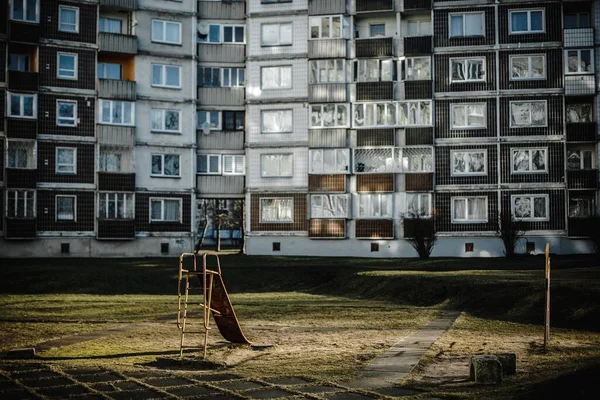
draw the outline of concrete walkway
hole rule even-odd
[[[390,348],[382,355],[376,358],[360,373],[358,378],[350,382],[342,383],[342,385],[352,388],[373,389],[389,387],[396,383],[408,375],[417,364],[422,356],[427,352],[432,345],[452,324],[461,313],[453,311],[442,311],[442,316],[426,324],[419,330],[413,334],[403,339]]]

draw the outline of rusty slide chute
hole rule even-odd
[[[184,346],[185,333],[204,333],[203,356],[206,357],[208,333],[211,329],[210,322],[211,314],[221,335],[228,341],[237,344],[250,344],[243,332],[240,325],[225,287],[222,277],[219,256],[214,253],[205,253],[201,255],[194,253],[183,253],[179,259],[178,302],[177,325],[181,332],[180,351],[182,357],[184,347],[196,347],[194,346]],[[202,291],[202,303],[199,304],[203,311],[203,331],[196,332],[186,331],[188,327],[188,305],[198,303],[191,299],[190,292]],[[207,256],[212,256],[216,258],[217,270],[211,270],[207,268]],[[185,258],[192,258],[192,269],[183,268]],[[202,256],[202,270],[197,269],[197,258]],[[191,280],[200,285],[199,287],[190,286]]]

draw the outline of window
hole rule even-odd
[[[66,79],[77,80],[77,62],[78,58],[77,54],[67,53],[57,53],[57,77],[61,79]]]
[[[355,148],[353,154],[354,172],[358,174],[363,173],[396,173],[419,172],[433,172],[433,166],[432,147],[414,147],[373,147],[367,148],[363,147]]]
[[[6,216],[9,218],[35,218],[35,191],[31,190],[7,190],[7,205]]]
[[[309,150],[309,174],[345,174],[349,173],[350,151],[349,149],[321,149],[317,150]]]
[[[547,173],[547,149],[543,148],[532,149],[518,148],[516,149],[511,149],[512,157],[511,174],[533,173]]]
[[[547,103],[544,99],[539,101],[526,101],[528,102],[514,101],[510,101],[510,128],[533,127],[543,127],[547,126]]]
[[[76,196],[56,195],[56,221],[69,221],[76,222]]]
[[[400,102],[372,103],[356,103],[353,105],[354,109],[353,114],[353,127],[360,127],[395,126],[410,126],[431,125],[431,101],[404,101]]]
[[[290,21],[289,23],[261,24],[261,46],[273,46],[292,45],[292,38],[293,34],[292,28],[292,24]]]
[[[221,87],[221,75],[220,68],[212,67],[198,67],[198,85],[201,87]]]
[[[545,221],[549,220],[549,200],[548,195],[512,195],[511,197],[512,215],[515,220],[526,221]]]
[[[208,128],[212,130],[221,130],[221,122],[220,113],[216,111],[197,111],[197,129],[204,129],[205,125]]]
[[[401,61],[401,70],[402,68],[401,79],[404,80],[431,80],[431,64],[430,57],[412,57]]]
[[[534,10],[521,10],[509,11],[509,16],[510,34],[519,34],[542,33],[545,31],[545,26],[544,9],[536,9]]]
[[[385,24],[370,24],[369,27],[369,37],[384,37],[385,35]]]
[[[180,199],[158,198],[150,198],[150,222],[181,222],[181,212],[182,200]]]
[[[200,23],[199,26],[198,42],[203,43],[245,43],[245,33],[244,35],[245,27],[242,25],[225,25],[211,24],[209,25]]]
[[[245,41],[244,34],[245,26],[240,26],[227,25],[222,27],[223,31],[223,43],[244,43]]]
[[[591,104],[566,104],[566,123],[588,123],[593,121],[593,113],[592,115],[593,105]]]
[[[426,36],[431,35],[432,32],[431,27],[431,20],[407,20],[407,37]]]
[[[525,80],[546,79],[546,59],[545,55],[521,55],[517,56],[515,55],[509,57],[510,69],[510,80]]]
[[[349,218],[350,205],[349,196],[348,194],[316,194],[310,196],[310,217],[315,219],[322,218]]]
[[[484,12],[472,12],[470,13],[453,13],[449,14],[449,37],[484,36]]]
[[[12,0],[11,3],[11,19],[16,20],[28,22],[39,22],[39,0]]]
[[[100,119],[102,123],[118,125],[124,125],[133,126],[134,124],[135,102],[129,102],[100,99],[100,110],[101,115]]]
[[[357,61],[357,72],[358,70],[357,78],[358,82],[383,81],[390,81],[395,80],[395,70],[396,72],[395,62],[392,60],[365,59]]]
[[[326,83],[346,83],[346,60],[342,59],[330,59],[326,60],[309,60],[309,84]]]
[[[593,50],[588,49],[586,50],[566,50],[565,53],[566,74],[586,74],[593,73],[594,69],[593,60]]]
[[[487,197],[451,197],[451,207],[452,223],[484,223],[488,221],[487,201]]]
[[[451,123],[452,129],[478,129],[487,127],[486,112],[486,103],[468,103],[466,104],[451,104]]]
[[[293,173],[293,154],[262,154],[261,157],[261,177],[292,177]]]
[[[6,168],[17,168],[32,169],[36,168],[36,163],[37,159],[36,154],[36,145],[34,141],[14,140],[7,140],[7,151]]]
[[[104,172],[115,172],[117,173],[122,172],[122,154],[117,151],[100,148],[99,157],[99,171]]]
[[[222,78],[221,79],[222,87],[243,87],[245,79],[245,68],[222,68],[221,71]]]
[[[348,104],[318,104],[316,105],[311,105],[311,115],[310,128],[321,128],[346,127],[349,125],[348,116]]]
[[[358,218],[392,218],[393,214],[393,194],[358,194],[359,212]]]
[[[589,28],[590,26],[590,14],[587,12],[575,12],[571,13],[564,13],[564,29],[568,29]]]
[[[274,89],[285,89],[292,88],[292,66],[281,66],[277,67],[261,67],[261,87],[263,90]]]
[[[221,167],[221,156],[218,154],[202,154],[197,156],[197,173],[210,175],[221,174],[220,165]]]
[[[155,109],[151,109],[151,131],[172,132],[180,132],[180,110]]]
[[[261,111],[261,116],[262,126],[261,133],[289,133],[293,132],[293,110],[265,110]]]
[[[583,197],[579,198],[575,197],[573,198],[569,198],[569,218],[589,218],[595,216],[595,199],[591,197]]]
[[[121,65],[114,63],[98,62],[97,67],[97,78],[102,79],[114,79],[118,80],[122,79]]]
[[[473,58],[451,59],[450,58],[451,79],[451,83],[462,82],[481,82],[486,80],[486,67],[485,58]]]
[[[76,174],[77,158],[77,152],[76,148],[56,147],[56,161],[55,170],[56,174]]]
[[[98,196],[99,200],[98,211],[98,217],[101,219],[133,219],[134,215],[133,194],[123,193],[99,193]]]
[[[431,217],[431,194],[427,193],[406,193],[406,218],[414,218],[416,217],[427,218]]]
[[[222,155],[223,163],[223,175],[245,175],[245,155]]]
[[[57,100],[56,107],[56,122],[57,126],[71,127],[75,127],[77,124],[77,101]]]
[[[483,175],[487,175],[487,150],[481,150],[452,150],[451,153],[452,167],[451,165],[451,176],[462,176]]]
[[[309,17],[310,39],[348,38],[349,38],[349,29],[350,25],[348,19],[338,15],[336,16],[321,16]]]
[[[9,58],[8,71],[20,71],[25,72],[29,71],[29,56],[25,54],[10,53]]]
[[[104,17],[100,16],[98,23],[98,28],[99,32],[111,33],[118,34],[122,34],[122,20],[115,18]]]
[[[180,177],[180,156],[177,154],[151,154],[151,176],[156,177]]]
[[[37,95],[31,94],[25,94],[13,93],[7,92],[8,96],[8,103],[7,107],[8,111],[8,116],[12,117],[27,118],[37,118]]]
[[[239,131],[244,130],[245,124],[245,111],[223,111],[223,130],[228,131]]]
[[[181,87],[180,80],[181,70],[180,66],[157,64],[152,64],[152,86],[158,87],[179,88]]]
[[[293,214],[294,216],[294,209],[293,198],[260,198],[260,223],[293,223],[294,221]]]
[[[181,23],[169,21],[161,20],[152,20],[152,42],[156,42],[170,44],[181,44]]]
[[[59,31],[75,33],[79,32],[79,8],[74,7],[70,7],[59,5],[59,25],[58,29]]]
[[[593,150],[567,150],[567,169],[593,169]]]

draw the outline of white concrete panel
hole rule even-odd
[[[249,19],[247,27],[246,40],[248,44],[248,56],[252,57],[268,55],[293,54],[302,54],[307,53],[308,23],[308,18],[305,14],[301,16],[280,16],[256,18]],[[287,23],[292,23],[292,45],[274,46],[262,46],[261,41],[262,24],[272,24],[274,23],[284,24]]]
[[[195,52],[196,40],[196,20],[194,16],[188,16],[184,17],[178,14],[172,14],[148,11],[144,10],[139,10],[135,12],[136,33],[138,40],[138,48],[139,52],[147,52],[171,55],[189,56]],[[181,44],[169,44],[152,42],[152,20],[154,19],[177,22],[181,23]],[[174,3],[171,1],[160,1],[160,3]]]
[[[172,190],[176,191],[189,190],[194,188],[196,179],[194,166],[195,164],[195,154],[189,149],[154,146],[136,146],[135,151],[136,188],[142,188],[151,190],[164,191]],[[180,177],[153,177],[150,175],[151,171],[151,154],[180,154]]]
[[[135,65],[136,87],[138,99],[150,98],[155,99],[171,99],[175,101],[190,101],[196,97],[196,87],[195,83],[196,71],[193,61],[169,57],[161,57],[137,55]],[[176,65],[181,67],[180,76],[181,88],[167,88],[152,86],[152,64]]]
[[[167,11],[189,12],[193,12],[196,10],[197,0],[138,0],[138,8],[141,9],[145,8],[166,10]]]
[[[300,98],[305,99],[308,95],[308,59],[289,59],[287,60],[253,61],[248,62],[246,68],[247,77],[246,78],[246,96],[248,100],[296,99]],[[292,88],[268,89],[263,90],[261,86],[261,68],[266,67],[276,67],[279,66],[292,66]]]
[[[149,143],[157,145],[184,146],[192,146],[196,141],[195,116],[195,108],[185,103],[176,103],[156,101],[138,101],[136,104],[136,138],[137,142]],[[151,130],[151,109],[180,110],[180,133],[163,133]]]
[[[308,184],[308,148],[273,148],[271,149],[248,149],[246,154],[247,170],[247,188],[252,189],[273,189],[296,188],[307,188]],[[292,177],[273,177],[263,178],[261,175],[261,154],[293,154],[293,173]]]
[[[267,12],[272,13],[289,11],[308,10],[308,0],[296,0],[288,2],[276,3],[268,3],[262,4],[261,0],[247,0],[247,9],[248,13],[256,13]]]
[[[277,103],[279,104],[249,105],[247,108],[247,122],[246,139],[247,143],[267,143],[308,141],[308,117],[309,119],[308,108],[302,103]],[[262,111],[269,110],[292,110],[293,120],[293,133],[262,133],[262,118],[261,120]]]

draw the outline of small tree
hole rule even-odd
[[[417,252],[420,259],[428,259],[437,240],[435,228],[434,217],[428,218],[419,213],[410,212],[405,216],[404,223],[404,234],[405,238]]]
[[[524,237],[526,231],[523,222],[519,220],[515,220],[511,213],[500,213],[499,218],[499,222],[500,222],[497,234],[502,241],[504,246],[504,253],[507,258],[512,258],[515,254],[515,248],[519,240]]]
[[[200,250],[204,243],[209,224],[209,203],[206,199],[202,199],[200,205],[200,215],[198,215],[198,227],[199,237],[195,247],[196,251]]]

